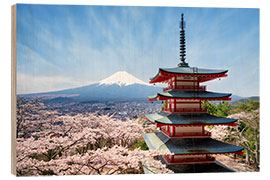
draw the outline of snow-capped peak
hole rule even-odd
[[[99,85],[109,85],[116,84],[120,86],[126,86],[134,84],[140,84],[149,86],[150,85],[141,80],[128,73],[125,71],[120,71],[118,72],[117,72],[112,75],[111,76],[100,81],[99,80]]]

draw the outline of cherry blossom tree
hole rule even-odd
[[[212,138],[223,141],[226,141],[240,146],[245,147],[245,151],[246,163],[250,165],[252,165],[257,168],[259,168],[260,145],[259,126],[259,119],[260,115],[259,110],[255,110],[251,112],[241,112],[233,114],[228,116],[228,118],[238,119],[237,124],[239,125],[235,127],[227,126],[222,126],[208,127],[208,129],[207,130],[211,132],[212,136]]]
[[[48,175],[103,174],[118,174],[143,173],[143,167],[156,170],[152,173],[173,173],[169,170],[160,162],[155,160],[150,163],[142,163],[156,156],[163,154],[168,154],[168,152],[160,152],[149,150],[145,151],[135,147],[136,141],[141,138],[141,134],[147,131],[155,130],[154,126],[148,126],[142,122],[142,119],[121,121],[115,119],[108,115],[98,116],[92,113],[78,114],[74,116],[66,115],[61,116],[55,111],[50,111],[41,103],[25,102],[26,106],[21,104],[17,112],[18,120],[20,121],[17,142],[17,175],[23,176],[36,175]]]
[[[242,112],[230,115],[229,117],[239,119],[238,121],[238,125],[236,128],[232,128],[230,129],[231,139],[232,140],[238,145],[245,147],[246,159],[246,163],[255,167],[259,169],[259,167],[260,161],[259,163],[260,155],[260,139],[259,124],[260,114],[259,110],[254,110],[256,111],[248,112]]]
[[[16,111],[16,135],[17,139],[19,137],[26,136],[28,132],[26,124],[29,122],[36,120],[37,117],[38,119],[39,110],[44,107],[44,105],[39,99],[35,99],[27,100],[24,98],[19,97],[17,98]]]

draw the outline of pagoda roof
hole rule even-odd
[[[166,152],[175,154],[180,155],[207,154],[216,154],[233,153],[238,152],[243,150],[244,148],[237,146],[218,141],[211,138],[170,138],[161,132],[158,132],[154,133],[146,133],[142,135],[144,139],[145,142],[149,148],[149,149],[162,150]]]
[[[157,123],[169,125],[209,125],[228,124],[233,123],[237,121],[237,119],[235,119],[220,117],[208,114],[209,113],[193,114],[187,114],[171,113],[162,112],[158,113],[145,115],[148,120],[154,123]]]
[[[150,83],[161,82],[166,80],[172,76],[176,75],[179,76],[187,76],[194,75],[207,76],[216,75],[220,75],[224,74],[228,72],[228,70],[207,69],[206,69],[194,67],[175,67],[173,68],[159,68],[159,70],[155,77],[150,78]],[[223,77],[222,75],[221,77]],[[218,79],[218,76],[217,77]]]
[[[222,164],[218,161],[217,161],[214,163],[208,163],[190,164],[167,164],[167,162],[164,158],[163,156],[158,156],[156,159],[161,161],[162,163],[167,165],[166,167],[171,170],[175,173],[203,173],[222,172],[235,172],[235,171]],[[150,174],[151,172],[146,171],[146,173]]]
[[[206,69],[194,67],[176,67],[174,68],[159,68],[159,70],[161,70],[165,72],[177,74],[193,74],[195,73],[200,75],[217,74],[227,73],[229,71],[227,70],[220,70],[210,69]]]
[[[164,164],[166,164],[166,167],[171,170],[175,173],[202,173],[221,172],[233,172],[235,171],[231,169],[217,161],[213,163],[207,163],[189,164],[168,164],[166,160],[165,160],[163,156],[157,156],[156,158],[150,159],[146,161],[142,162],[143,166],[144,173],[146,174],[163,173],[155,168],[156,167],[149,166],[151,162],[155,160],[159,160]]]
[[[207,91],[189,91],[177,90],[173,90],[171,91],[159,93],[158,94],[153,96],[149,96],[149,101],[156,100],[164,100],[172,98],[183,99],[194,99],[213,100],[231,100],[227,98],[232,95],[230,94],[232,93],[219,93]]]

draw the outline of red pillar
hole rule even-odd
[[[199,90],[199,82],[197,77],[197,90]]]
[[[172,155],[171,157],[171,161],[173,164],[174,160],[174,155]]]
[[[174,81],[173,82],[174,86],[173,89],[176,89],[177,87],[176,80],[176,76],[174,76]]]
[[[174,112],[176,112],[176,99],[174,99]]]

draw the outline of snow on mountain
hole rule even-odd
[[[130,74],[125,71],[120,71],[115,73],[109,77],[102,80],[97,83],[100,85],[109,85],[116,84],[120,86],[126,86],[134,84],[138,84],[150,86],[149,84],[141,80]]]
[[[147,100],[147,97],[153,95],[162,90],[162,88],[150,85],[143,81],[124,71],[120,71],[107,78],[96,83],[80,87],[67,89],[58,91],[31,94],[23,95],[26,97],[46,97],[43,99],[47,99],[47,102],[75,101],[85,102],[86,101],[111,101],[115,100],[117,101],[121,100],[125,101],[136,100]]]

